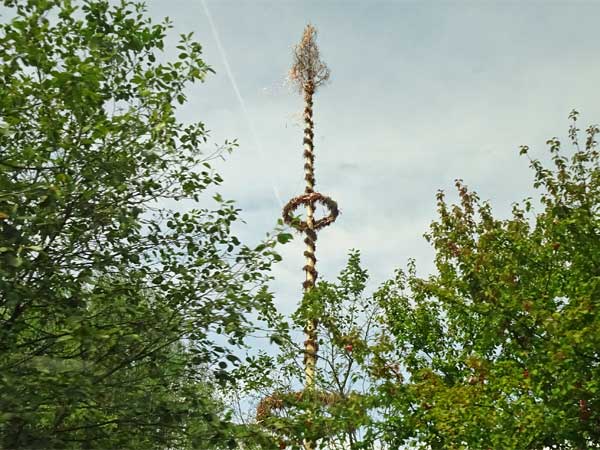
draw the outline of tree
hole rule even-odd
[[[213,71],[201,60],[201,46],[189,35],[181,36],[176,62],[158,62],[169,23],[154,24],[144,17],[144,7],[126,0],[115,6],[104,0],[83,0],[79,6],[69,0],[2,1],[12,19],[0,25],[0,365],[0,439],[3,448],[183,448],[196,442],[223,442],[230,438],[207,378],[197,375],[209,369],[217,380],[227,379],[227,368],[238,361],[225,347],[240,344],[252,326],[247,314],[256,311],[265,319],[272,314],[271,298],[265,287],[271,263],[279,258],[272,248],[290,235],[271,236],[255,249],[242,244],[230,231],[240,212],[232,202],[215,195],[214,209],[196,208],[183,213],[168,209],[174,202],[197,201],[206,189],[223,181],[208,162],[216,155],[200,151],[208,136],[202,123],[183,124],[176,117],[177,105],[186,103],[185,88]],[[226,143],[219,152],[231,150],[235,143]],[[215,343],[215,334],[223,335],[222,344]]]
[[[375,418],[379,412],[380,403],[376,385],[379,380],[371,368],[380,366],[376,353],[381,346],[381,328],[378,322],[381,312],[376,297],[364,295],[369,274],[361,267],[359,251],[352,250],[348,262],[335,281],[322,281],[305,294],[299,307],[292,317],[293,325],[298,329],[311,317],[320,317],[317,330],[319,354],[314,389],[308,391],[301,388],[304,375],[303,359],[307,353],[304,345],[295,342],[294,336],[282,331],[291,327],[279,326],[280,333],[277,337],[278,353],[274,355],[263,352],[248,358],[235,372],[234,402],[242,398],[244,403],[255,406],[248,413],[237,417],[252,432],[251,439],[244,441],[248,448],[273,448],[302,449],[306,440],[314,442],[316,448],[330,450],[380,448]],[[256,441],[259,434],[263,440]]]
[[[585,145],[578,144],[577,112],[572,112],[569,137],[573,150],[567,158],[557,137],[548,141],[553,169],[533,158],[534,186],[540,190],[540,210],[536,213],[532,198],[514,205],[511,218],[494,219],[489,203],[483,202],[460,181],[456,183],[460,200],[458,205],[448,206],[443,193],[438,194],[439,219],[432,223],[427,238],[435,247],[437,273],[425,278],[416,275],[413,264],[384,285],[377,295],[385,312],[381,319],[390,342],[385,358],[396,362],[406,373],[405,381],[380,379],[380,399],[392,409],[379,423],[387,443],[394,449],[411,442],[413,448],[442,449],[580,449],[600,446],[600,222],[600,166],[596,138],[599,128],[593,125],[587,129]],[[529,148],[524,145],[520,153],[527,154]]]
[[[319,333],[320,359],[316,391],[322,393],[322,407],[311,417],[306,400],[294,394],[294,383],[280,383],[302,375],[296,358],[303,350],[289,341],[282,347],[283,355],[277,362],[262,355],[247,370],[251,389],[263,389],[263,403],[269,411],[258,422],[274,431],[288,448],[298,448],[308,433],[322,449],[362,448],[484,449],[583,449],[600,447],[600,340],[600,166],[596,140],[599,127],[588,127],[584,146],[578,145],[577,112],[572,112],[569,136],[573,150],[568,158],[556,137],[548,141],[553,170],[534,158],[531,162],[541,207],[537,212],[531,197],[514,206],[510,219],[494,219],[489,202],[483,202],[460,181],[456,181],[460,203],[449,206],[442,191],[437,194],[439,216],[426,236],[436,249],[436,273],[424,278],[417,275],[414,261],[369,296],[365,296],[367,273],[360,265],[358,253],[351,253],[348,264],[335,283],[321,282],[305,299],[293,319],[299,324],[309,315],[322,316]],[[272,373],[271,379],[256,378],[256,371]],[[527,155],[529,148],[523,145],[520,152]],[[284,376],[277,376],[277,366]]]

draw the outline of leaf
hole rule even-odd
[[[284,344],[284,340],[282,336],[278,334],[273,334],[269,336],[269,339],[270,343],[273,343],[280,346]]]
[[[277,240],[280,244],[284,244],[292,240],[293,240],[293,235],[288,233],[281,233],[277,235]]]
[[[7,260],[7,264],[15,268],[19,268],[23,263],[23,259],[19,256],[18,256],[10,254],[6,256]]]

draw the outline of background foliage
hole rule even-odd
[[[347,266],[335,282],[322,282],[304,298],[293,319],[300,328],[308,316],[319,317],[319,392],[333,395],[335,400],[327,403],[320,397],[307,400],[290,395],[260,424],[279,436],[281,447],[300,448],[304,438],[318,438],[319,448],[334,449],[356,448],[489,449],[584,449],[600,447],[599,378],[600,226],[600,166],[596,140],[598,128],[592,125],[585,131],[585,144],[578,144],[577,111],[570,114],[569,151],[565,151],[557,138],[548,139],[550,167],[536,159],[530,159],[540,207],[531,197],[513,206],[511,218],[495,219],[489,202],[483,202],[458,179],[456,183],[459,204],[448,204],[442,191],[438,193],[438,215],[425,237],[435,247],[436,272],[428,277],[418,277],[414,261],[369,295],[365,294],[367,273],[361,266],[358,252],[351,252]],[[254,361],[254,381],[246,386],[268,398],[270,392],[294,393],[302,380],[301,347],[290,342],[282,346],[282,354],[277,361],[265,356]],[[523,145],[521,154],[527,155],[529,148]],[[257,377],[261,371],[271,377]]]
[[[277,240],[286,241],[286,235],[272,236],[255,249],[242,244],[230,231],[240,212],[233,203],[216,196],[211,209],[192,209],[183,214],[169,209],[176,201],[198,201],[205,190],[223,181],[208,162],[216,155],[201,153],[208,136],[201,122],[185,124],[176,119],[177,106],[185,102],[185,87],[212,72],[201,58],[201,46],[188,35],[181,37],[176,61],[159,62],[169,22],[155,24],[145,17],[143,6],[127,1],[116,4],[100,0],[73,2],[67,0],[3,1],[8,20],[0,25],[0,350],[0,440],[2,448],[181,448],[214,442],[225,445],[232,436],[209,381],[227,379],[227,367],[238,362],[226,347],[239,344],[251,327],[247,313],[258,311],[264,319],[272,313],[271,297],[264,288],[271,263],[280,257],[272,250]],[[220,152],[229,151],[235,143],[226,143]]]
[[[569,145],[572,150],[566,153],[557,137],[547,141],[553,168],[533,158],[534,187],[538,188],[541,208],[537,212],[532,198],[514,205],[512,217],[502,220],[493,217],[490,205],[457,181],[460,204],[448,206],[442,193],[438,194],[439,219],[433,223],[427,237],[436,250],[436,274],[423,278],[416,276],[413,266],[386,284],[379,300],[385,312],[381,319],[392,340],[389,357],[394,357],[407,373],[405,382],[383,384],[381,394],[388,394],[392,410],[382,423],[386,438],[393,448],[412,440],[417,448],[488,449],[596,448],[600,444],[599,373],[600,231],[600,169],[596,138],[599,129],[594,125],[586,129],[585,144],[578,144],[577,112],[572,112]],[[520,152],[527,155],[528,149],[525,145]]]

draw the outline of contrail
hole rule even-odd
[[[259,142],[255,128],[247,109],[246,104],[241,94],[227,58],[226,53],[221,43],[218,33],[207,4],[205,0],[200,0],[204,9],[206,15],[219,51],[223,61],[227,75],[230,81],[245,118],[253,140],[255,145],[258,149],[263,160],[266,160],[266,158],[263,146]],[[283,204],[278,190],[274,184],[272,184],[273,193],[281,208],[283,208]]]

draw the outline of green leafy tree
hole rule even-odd
[[[578,144],[577,113],[573,111],[569,136],[571,150],[567,155],[557,137],[548,141],[553,168],[549,168],[537,159],[530,160],[541,206],[537,211],[531,198],[514,205],[511,218],[494,219],[490,206],[458,180],[459,204],[449,205],[441,192],[438,196],[439,218],[432,224],[427,238],[435,248],[437,273],[425,278],[416,275],[414,265],[384,285],[377,295],[385,312],[381,319],[389,339],[388,349],[382,356],[399,364],[406,376],[403,381],[382,379],[379,388],[382,402],[391,408],[381,422],[386,442],[394,449],[411,443],[412,448],[435,449],[584,449],[600,447],[600,176],[599,155],[595,139],[599,130],[595,125],[587,128],[585,144]]]
[[[494,219],[490,205],[457,181],[459,204],[449,206],[443,193],[438,194],[439,216],[426,236],[436,249],[436,273],[424,278],[417,275],[415,262],[379,287],[370,297],[365,295],[367,275],[361,266],[358,253],[352,253],[337,282],[321,282],[304,300],[293,318],[299,328],[308,316],[321,316],[317,389],[323,395],[305,399],[296,394],[302,375],[302,348],[286,336],[278,359],[263,355],[240,369],[241,379],[253,380],[245,386],[258,393],[270,411],[257,422],[270,430],[281,448],[301,448],[303,438],[315,439],[318,449],[389,449],[408,448],[435,449],[584,449],[600,447],[600,353],[600,314],[600,169],[595,126],[587,128],[585,144],[578,144],[577,112],[572,112],[569,136],[572,150],[567,157],[557,137],[548,141],[553,169],[533,158],[534,187],[540,190],[538,211],[530,197],[514,207],[510,219]]]
[[[278,346],[277,354],[260,353],[247,359],[236,371],[237,385],[232,396],[234,400],[242,399],[240,412],[244,412],[242,404],[251,408],[237,418],[249,430],[255,430],[246,441],[247,448],[274,448],[301,449],[305,440],[315,441],[316,448],[331,450],[381,448],[376,417],[381,406],[377,388],[380,374],[374,374],[372,368],[379,367],[378,352],[388,347],[380,342],[382,336],[379,321],[381,310],[376,297],[364,295],[369,275],[361,265],[359,251],[351,251],[346,265],[335,281],[322,281],[304,297],[298,309],[291,318],[295,329],[300,329],[307,321],[307,317],[319,317],[318,332],[318,360],[314,392],[307,393],[302,387],[304,372],[303,360],[305,349],[297,335],[284,331],[289,327],[281,326],[274,337]],[[287,323],[280,316],[279,323]]]
[[[226,443],[231,436],[209,383],[207,368],[218,381],[227,379],[227,368],[238,361],[225,347],[241,343],[252,326],[246,317],[256,309],[264,319],[271,316],[271,297],[264,288],[271,263],[280,257],[272,250],[277,240],[284,242],[289,235],[271,236],[256,249],[243,245],[230,231],[240,212],[233,203],[216,196],[213,209],[193,209],[183,214],[166,208],[178,201],[196,202],[206,189],[223,181],[208,162],[214,155],[199,151],[208,138],[202,123],[183,124],[176,117],[177,106],[186,102],[185,87],[212,72],[201,58],[201,46],[189,35],[181,36],[176,61],[159,63],[169,22],[154,24],[144,16],[144,6],[130,2],[47,0],[25,1],[3,0],[4,11],[10,19],[0,25],[0,441],[3,448],[168,448]],[[227,142],[221,152],[234,146]]]

